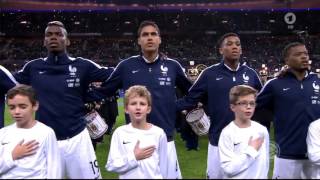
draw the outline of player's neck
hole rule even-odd
[[[236,125],[237,126],[240,128],[247,128],[251,126],[251,120],[249,119],[244,119],[236,118],[234,121],[234,122]]]
[[[134,128],[142,130],[146,130],[150,129],[151,125],[152,124],[145,122],[147,121],[132,121],[132,125]]]
[[[306,77],[307,73],[307,71],[300,71],[292,70],[292,72],[296,77],[297,79],[301,81]]]
[[[157,56],[158,56],[158,51],[153,51],[155,52],[143,52],[143,56],[149,63],[150,61],[150,63],[155,61]]]
[[[29,120],[26,122],[21,124],[17,123],[17,127],[19,128],[26,129],[30,129],[35,126],[35,124],[38,122],[36,120],[32,119],[30,120]]]
[[[239,65],[239,60],[235,60],[225,59],[224,62],[225,66],[226,65],[233,70],[236,71]]]

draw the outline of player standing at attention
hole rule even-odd
[[[188,95],[178,101],[177,106],[178,111],[189,110],[197,106],[198,102],[204,100],[208,101],[201,104],[207,104],[207,114],[210,118],[211,124],[209,131],[208,157],[207,160],[207,179],[219,179],[223,178],[220,164],[218,146],[218,142],[222,129],[234,119],[234,113],[230,110],[229,95],[230,89],[234,86],[243,84],[248,85],[258,90],[262,89],[262,85],[256,71],[244,64],[240,64],[240,57],[242,53],[242,50],[239,36],[234,33],[226,33],[218,41],[217,46],[222,57],[222,62],[204,69],[190,89]]]
[[[274,114],[273,125],[274,123],[275,140],[279,149],[274,161],[274,165],[273,178],[288,179],[310,178],[311,173],[311,163],[308,161],[306,140],[309,124],[315,120],[320,118],[320,103],[319,99],[320,83],[320,79],[317,74],[312,73],[308,71],[310,65],[309,62],[309,55],[305,44],[299,42],[295,42],[287,45],[283,50],[282,57],[289,68],[286,73],[282,76],[272,79],[266,83],[257,98],[257,104],[256,111],[263,109],[268,109]]]
[[[177,157],[175,144],[173,140],[175,127],[176,115],[176,110],[175,106],[176,100],[176,91],[175,87],[179,88],[184,93],[186,93],[191,85],[191,83],[188,79],[181,66],[177,61],[159,55],[159,45],[161,44],[160,31],[156,23],[149,21],[143,21],[140,25],[138,31],[138,44],[140,45],[142,53],[141,55],[131,57],[119,63],[107,81],[103,83],[101,89],[104,94],[110,96],[114,94],[118,89],[122,89],[126,90],[133,85],[145,85],[152,95],[153,107],[151,112],[147,119],[147,121],[163,129],[167,135],[168,145],[168,155],[169,159],[168,168],[168,178],[171,179],[182,178]],[[126,122],[130,122],[128,118]]]
[[[58,21],[53,21],[48,23],[45,33],[44,44],[48,52],[48,57],[33,60],[24,65],[23,69],[14,76],[19,83],[31,85],[35,90],[38,96],[40,105],[39,109],[37,113],[37,118],[42,122],[55,130],[62,159],[62,165],[63,175],[69,178],[84,179],[95,179],[101,177],[96,157],[89,134],[86,128],[86,121],[84,117],[86,113],[85,108],[85,103],[88,87],[90,83],[98,81],[104,81],[111,74],[110,69],[106,69],[89,60],[80,57],[72,58],[67,55],[67,47],[71,44],[67,36],[67,32],[63,24]]]
[[[167,179],[167,165],[168,161],[167,150],[167,142],[166,135],[162,129],[152,124],[147,122],[147,116],[151,111],[151,94],[145,87],[136,85],[131,87],[126,91],[124,99],[125,111],[129,115],[131,123],[121,126],[114,131],[111,142],[110,150],[106,166],[107,170],[119,173],[119,179],[130,179],[134,178],[139,179]]]
[[[257,91],[251,87],[246,85],[237,85],[230,89],[230,107],[235,115],[235,119],[231,122],[222,130],[219,141],[219,151],[221,166],[224,173],[222,178],[249,179],[268,179],[269,161],[269,137],[268,130],[263,125],[251,120],[256,106],[255,100],[256,100]]]
[[[29,141],[34,140],[39,144],[30,149],[30,154],[27,154],[28,156],[22,158],[14,161],[14,166],[0,174],[0,178],[5,179],[30,179],[28,178],[37,179],[58,179],[62,178],[61,173],[61,159],[56,137],[54,131],[49,127],[38,121],[33,118],[33,115],[39,106],[34,90],[30,86],[22,85],[18,85],[7,92],[7,103],[10,115],[14,118],[15,123],[0,130],[2,146],[3,146],[5,152],[13,152],[17,144],[21,144],[22,140]],[[0,158],[10,159],[12,155],[8,154]]]

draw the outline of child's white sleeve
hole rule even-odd
[[[311,123],[309,127],[306,142],[307,142],[308,156],[309,160],[314,163],[318,165],[320,165],[320,127],[317,127],[317,124],[319,123]]]
[[[220,159],[221,167],[226,175],[229,176],[234,176],[247,169],[254,161],[258,153],[253,147],[249,146],[240,154],[238,154],[234,153],[234,144],[228,132],[223,130],[220,136],[219,142],[218,144]]]
[[[125,152],[123,149],[123,144],[120,140],[121,133],[120,135],[119,131],[115,130],[112,136],[110,148],[107,162],[105,166],[106,170],[109,171],[115,172],[121,174],[125,173],[135,168],[139,165],[137,160],[136,159],[133,151],[129,153]]]
[[[5,173],[9,170],[15,166],[14,160],[13,160],[12,156],[12,152],[5,149],[1,143],[0,146],[0,176]],[[0,141],[2,141],[1,137],[6,137],[4,136],[5,132],[4,129],[1,129],[0,132]]]
[[[58,144],[54,131],[51,129],[46,140],[46,145],[45,152],[46,150],[47,169],[47,179],[61,179],[62,177],[62,164],[60,151],[58,145]]]
[[[1,156],[0,161],[0,176],[8,171],[15,166],[15,165],[14,161],[12,157],[12,153],[8,151],[4,151],[6,150],[2,147],[1,146],[3,145],[0,145],[0,158]]]
[[[161,135],[159,145],[159,153],[160,167],[160,171],[163,178],[163,179],[167,179],[168,177],[168,157],[167,150],[168,152],[167,145],[167,141],[166,134],[163,132]]]
[[[270,141],[269,137],[270,139],[269,134],[267,128],[264,127],[264,142],[266,150],[266,160],[265,169],[264,171],[265,177],[268,177],[269,167],[270,151]]]

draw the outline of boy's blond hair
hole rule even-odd
[[[239,97],[245,96],[253,94],[256,98],[257,94],[257,90],[247,85],[239,85],[232,87],[229,94],[229,98],[230,104],[236,104],[239,99]]]
[[[132,86],[128,89],[125,91],[124,101],[125,107],[128,105],[130,99],[134,97],[142,97],[147,99],[148,106],[151,106],[152,104],[151,95],[150,93],[145,86],[137,85],[133,85],[135,86]]]

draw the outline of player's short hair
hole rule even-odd
[[[156,30],[157,31],[159,36],[160,36],[160,30],[158,26],[154,21],[146,20],[142,22],[141,22],[138,29],[137,34],[139,38],[141,34],[143,28],[147,26],[153,26]]]
[[[147,89],[145,86],[137,85],[133,85],[135,86],[132,86],[128,89],[125,91],[124,102],[125,106],[127,106],[129,102],[129,100],[133,98],[134,97],[142,97],[147,99],[148,106],[150,106],[152,105],[151,94]]]
[[[305,44],[301,42],[292,42],[288,44],[287,44],[282,51],[281,56],[284,61],[289,55],[290,50],[295,47],[300,46],[305,46]]]
[[[216,48],[218,49],[221,48],[222,45],[224,40],[227,38],[232,36],[237,37],[240,39],[239,35],[235,33],[231,32],[227,33],[221,36],[217,42]]]
[[[6,100],[8,104],[8,99],[13,99],[16,95],[20,95],[28,97],[32,105],[35,106],[37,103],[37,98],[36,94],[34,90],[31,86],[20,84],[21,85],[17,85],[11,89],[7,92],[6,99]]]
[[[256,98],[257,94],[257,90],[251,87],[252,86],[244,85],[239,85],[232,87],[229,94],[229,98],[230,104],[236,104],[239,99],[239,97],[245,96],[253,94]]]
[[[51,26],[57,26],[62,28],[63,29],[63,33],[65,34],[66,37],[68,35],[67,31],[64,25],[61,21],[51,21],[47,23],[47,28],[46,29]]]

